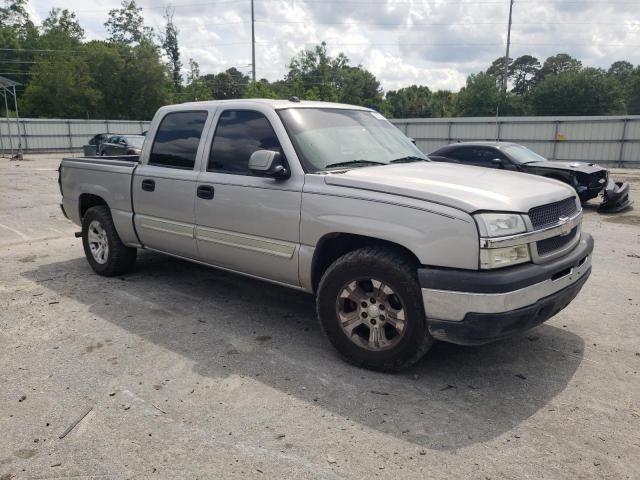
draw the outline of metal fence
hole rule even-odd
[[[614,116],[610,117],[510,117],[400,119],[392,120],[404,133],[415,139],[419,148],[427,154],[445,144],[461,141],[498,140],[521,143],[549,159],[593,161],[607,166],[628,167],[640,167],[640,116]],[[79,151],[92,136],[98,133],[138,134],[148,129],[149,121],[31,119],[11,120],[0,119],[0,151],[7,153],[17,149],[17,142],[20,137],[23,152]]]
[[[497,140],[515,142],[526,146],[549,159],[560,160],[596,162],[605,166],[635,168],[640,167],[640,116],[612,116],[608,117],[507,117],[404,119],[392,120],[406,135],[415,139],[418,147],[427,154],[439,147],[451,143],[466,141]]]
[[[82,146],[92,137],[99,133],[124,134],[139,134],[148,129],[149,121],[91,120],[37,119],[21,119],[17,121],[13,119],[0,119],[0,151],[6,154],[17,150],[20,141],[23,152],[53,152],[60,151],[69,152],[82,150]]]

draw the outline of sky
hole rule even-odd
[[[377,76],[386,91],[417,84],[433,89],[459,90],[469,74],[484,70],[505,51],[509,0],[255,0],[256,78],[281,79],[291,58],[299,51],[325,41],[330,54],[345,53],[354,65],[361,65]],[[640,0],[516,0],[514,4],[511,57],[529,54],[542,60],[555,53],[568,53],[582,60],[584,65],[606,68],[616,60],[626,60],[636,65],[640,63]],[[138,0],[148,26],[162,30],[165,7],[173,6],[174,21],[179,30],[179,43],[184,66],[191,57],[198,62],[202,74],[219,72],[233,66],[246,73],[251,71],[251,31],[250,0]],[[30,0],[30,13],[36,21],[44,18],[52,7],[67,8],[76,12],[88,40],[107,38],[104,24],[109,9],[119,7],[119,0]]]

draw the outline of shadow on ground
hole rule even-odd
[[[511,430],[542,408],[566,387],[582,360],[584,343],[581,338],[563,329],[544,325],[521,337],[481,347],[461,347],[439,343],[415,368],[403,374],[385,375],[358,369],[343,362],[322,335],[316,320],[313,296],[152,253],[145,252],[140,255],[136,272],[125,277],[108,279],[93,274],[84,258],[43,265],[22,275],[64,296],[88,306],[91,313],[157,345],[174,351],[194,362],[196,373],[216,379],[237,375],[249,376],[266,385],[367,427],[430,449],[449,450],[488,440]]]

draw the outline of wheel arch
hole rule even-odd
[[[324,273],[333,262],[350,251],[369,246],[377,246],[400,252],[407,256],[410,260],[417,267],[421,264],[417,255],[407,248],[397,243],[390,241],[363,235],[340,232],[335,232],[324,235],[318,242],[314,251],[311,266],[311,284],[313,292],[316,292],[321,279]]]
[[[91,208],[97,206],[105,206],[108,208],[110,208],[108,204],[104,198],[98,195],[90,193],[83,193],[80,194],[78,203],[79,215],[80,220],[82,220],[87,211]]]

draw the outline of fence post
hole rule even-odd
[[[26,127],[26,124],[23,118],[20,122],[22,124],[23,130],[23,136],[25,145],[24,152],[28,152],[29,150],[28,139]]]
[[[618,163],[620,168],[624,168],[624,157],[625,145],[629,120],[627,117],[623,121],[623,127],[620,142],[620,147]]]
[[[4,150],[3,132],[2,127],[3,122],[0,118],[0,155],[4,156],[5,151]]]
[[[72,152],[73,150],[72,135],[71,125],[71,121],[69,120],[67,120],[68,137],[69,143],[69,152]]]
[[[105,125],[106,129],[105,133],[107,134],[111,133],[109,131],[109,121],[107,120],[105,120]]]
[[[144,131],[144,125],[142,121],[139,121],[140,131],[141,135]]]
[[[555,122],[554,133],[553,143],[552,156],[551,160],[556,160],[558,138],[560,121],[556,120]]]
[[[448,124],[447,139],[447,143],[452,143],[452,132],[453,122],[449,120]]]

